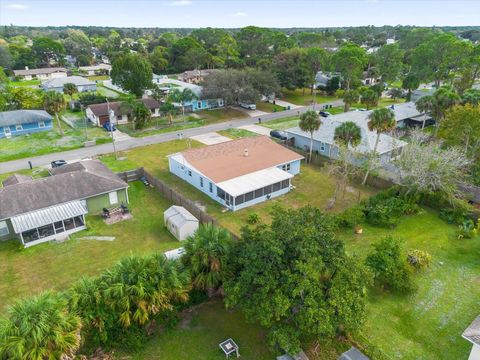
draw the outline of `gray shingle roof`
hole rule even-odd
[[[59,204],[74,200],[84,199],[112,191],[128,187],[128,185],[98,160],[86,160],[79,162],[62,166],[51,171],[53,176],[28,181],[0,188],[0,219],[5,219],[17,215]]]
[[[18,174],[13,174],[2,182],[2,183],[4,187],[7,186],[14,185],[19,183],[28,181],[32,180],[32,177],[26,175]]]
[[[55,67],[51,68],[41,68],[35,69],[13,70],[15,76],[35,75],[44,74],[49,74],[57,72],[65,72],[66,74],[67,70],[65,68],[61,67]]]
[[[80,86],[95,85],[96,83],[83,77],[79,76],[69,76],[67,77],[56,78],[54,79],[48,80],[42,83],[41,87],[46,89],[53,88],[62,87],[66,84],[68,83],[72,83],[76,85],[76,86]]]
[[[189,211],[184,208],[180,206],[173,205],[165,211],[164,216],[167,219],[172,223],[179,227],[183,226],[186,223],[190,221],[197,222],[198,224],[198,219],[192,215]]]
[[[462,336],[463,337],[474,344],[479,345],[480,347],[480,314],[470,325],[463,333]]]
[[[42,110],[14,110],[10,111],[0,112],[0,126],[17,125],[37,122],[42,121],[48,121],[53,119],[46,111]]]
[[[344,352],[339,358],[338,360],[368,360],[370,359],[366,356],[356,348],[355,347],[351,347],[348,351]]]

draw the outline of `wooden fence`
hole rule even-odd
[[[139,168],[127,171],[121,172],[116,173],[116,175],[120,177],[123,181],[128,182],[139,180],[144,174],[145,172],[143,167],[142,167],[140,168]]]

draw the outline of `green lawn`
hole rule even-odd
[[[30,80],[12,81],[8,84],[15,87],[28,86],[37,86],[41,84],[41,81],[39,80],[33,79],[35,80]]]
[[[396,229],[382,229],[364,225],[364,235],[353,235],[350,231],[339,236],[346,241],[348,251],[364,258],[371,249],[371,243],[387,235],[391,235],[404,240],[405,249],[419,249],[428,251],[432,256],[432,265],[427,271],[414,275],[419,290],[411,295],[401,296],[386,292],[372,291],[369,298],[367,320],[362,332],[364,336],[391,358],[412,359],[467,359],[471,344],[461,338],[461,333],[480,312],[480,235],[475,239],[457,240],[456,235],[456,227],[445,223],[430,209],[418,215],[404,217]]]
[[[107,75],[95,75],[91,76],[87,76],[85,77],[92,81],[99,81],[108,80],[109,78],[109,76]]]
[[[141,351],[129,358],[133,360],[177,360],[184,359],[207,360],[220,360],[225,358],[218,344],[231,337],[238,345],[242,360],[269,360],[274,359],[274,354],[269,351],[267,339],[259,326],[246,322],[242,314],[236,311],[226,310],[221,300],[215,300],[200,305],[192,310],[187,310],[183,315],[181,320],[174,329],[170,329],[155,335]]]
[[[316,103],[322,103],[334,101],[339,99],[334,96],[326,96],[317,94],[314,98],[314,96],[310,94],[310,89],[301,89],[291,90],[283,89],[280,98],[285,101],[298,105],[304,106],[305,105],[309,105],[315,100]]]
[[[274,105],[274,104],[261,101],[256,103],[256,109],[262,111],[269,113],[281,111],[285,110],[284,109],[283,107],[278,105]]]
[[[293,127],[298,126],[299,121],[299,117],[297,116],[291,116],[289,117],[281,118],[262,123],[262,127],[263,126],[273,129],[275,129],[284,130]]]
[[[181,246],[165,229],[163,223],[163,211],[170,206],[169,202],[155,190],[151,188],[146,188],[141,182],[132,182],[129,189],[130,209],[133,215],[133,219],[107,226],[98,215],[86,217],[88,229],[72,235],[70,240],[63,243],[56,243],[52,242],[38,245],[24,250],[16,239],[0,243],[0,309],[11,302],[16,298],[38,293],[43,290],[52,289],[63,289],[83,276],[95,275],[110,267],[122,258],[131,254],[146,254],[154,252],[161,252]],[[116,236],[115,241],[80,240],[85,236]]]
[[[253,132],[248,130],[236,128],[231,128],[229,129],[216,132],[224,136],[229,137],[233,139],[248,137],[252,137],[259,136],[259,134]]]
[[[8,139],[6,138],[0,139],[0,162],[30,157],[79,148],[84,146],[85,136],[85,128],[73,129],[66,124],[61,122],[62,129],[64,130],[64,136],[62,137],[58,130],[57,122],[54,118],[53,122],[54,130],[43,131],[27,135],[15,136]],[[110,142],[109,134],[101,128],[92,125],[87,128],[87,132],[89,140],[96,139],[99,143]],[[68,116],[79,116],[80,113],[69,113]]]

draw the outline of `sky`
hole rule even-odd
[[[125,27],[159,27],[163,28],[200,27],[217,27],[232,28],[252,25],[268,27],[329,27],[375,25],[415,25],[419,26],[472,25],[480,25],[480,0],[361,0],[278,0],[274,1],[256,0],[131,0],[48,0],[0,0],[0,25],[60,26],[69,25]]]

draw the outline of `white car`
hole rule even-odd
[[[256,105],[252,103],[240,103],[239,105],[243,108],[251,110],[256,110]]]

